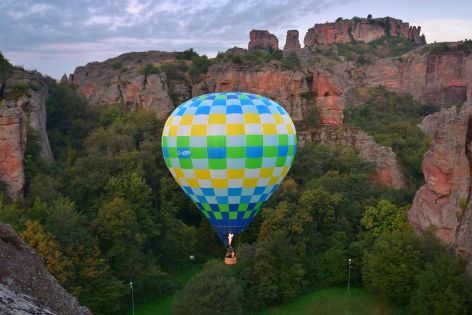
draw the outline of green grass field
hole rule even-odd
[[[362,288],[352,288],[348,295],[346,288],[336,287],[314,291],[299,297],[287,303],[271,307],[265,310],[257,312],[251,312],[247,315],[322,315],[326,314],[331,315],[394,315],[400,314],[396,308],[389,304],[378,299]],[[135,315],[166,315],[171,314],[172,295],[151,302],[137,306]]]

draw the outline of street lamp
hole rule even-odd
[[[129,284],[131,289],[132,301],[132,313],[133,315],[135,314],[134,307],[134,296],[133,287],[133,283],[132,280]]]
[[[351,269],[351,264],[352,260],[350,257],[348,260],[348,294],[350,291],[350,285]]]

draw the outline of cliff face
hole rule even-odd
[[[433,140],[423,160],[423,171],[425,178],[425,185],[419,189],[415,196],[409,215],[409,221],[419,233],[430,227],[434,227],[439,238],[456,249],[469,261],[469,272],[472,272],[472,200],[470,195],[471,187],[470,164],[472,156],[472,104],[468,100],[458,112],[454,107],[426,117],[420,126]]]
[[[284,50],[298,49],[302,47],[301,46],[299,40],[299,34],[298,30],[289,30],[288,32],[287,30],[286,43],[284,47]]]
[[[47,95],[47,86],[42,76],[38,73],[15,69],[11,77],[8,78],[0,96],[4,98],[0,103],[0,181],[4,182],[7,186],[8,195],[14,200],[22,198],[25,181],[23,165],[23,161],[26,144],[28,126],[37,136],[41,150],[40,153],[42,159],[52,161],[53,158],[46,130],[46,113],[45,102]]]
[[[78,91],[84,95],[88,99],[91,104],[99,105],[118,104],[130,109],[141,108],[156,113],[157,117],[164,118],[175,108],[169,95],[170,88],[167,84],[165,74],[162,73],[145,75],[141,74],[144,68],[148,65],[153,65],[156,67],[172,59],[176,55],[172,53],[151,51],[144,53],[129,53],[108,60],[104,62],[94,62],[82,67],[78,67],[75,71],[70,80],[71,83],[78,86]],[[180,83],[175,84],[181,89]]]
[[[250,33],[250,41],[248,45],[248,49],[257,49],[264,50],[270,52],[279,48],[278,44],[278,40],[276,36],[272,34],[265,30],[252,30]]]
[[[92,313],[85,307],[80,306],[77,300],[66,292],[58,283],[54,277],[48,273],[41,258],[35,254],[33,250],[29,248],[10,226],[0,222],[0,313],[5,314],[52,314],[91,315]]]
[[[399,19],[388,18],[368,19],[355,18],[350,20],[339,20],[333,23],[315,24],[315,26],[309,29],[304,39],[304,43],[306,47],[313,47],[319,45],[323,45],[339,43],[348,43],[352,41],[361,41],[367,43],[388,35],[391,36],[397,36],[411,40],[414,44],[425,44],[425,40],[420,35],[421,27],[410,27],[409,23],[405,23]]]

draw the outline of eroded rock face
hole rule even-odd
[[[433,139],[429,149],[423,159],[423,171],[425,179],[425,185],[420,188],[416,194],[409,215],[409,221],[420,234],[432,225],[436,230],[438,237],[455,248],[469,260],[469,271],[472,271],[472,205],[470,195],[471,186],[470,163],[472,156],[472,106],[471,102],[466,102],[459,111],[454,107],[426,117],[419,126]]]
[[[461,103],[467,100],[468,94],[472,86],[472,55],[467,55],[462,52],[453,52],[437,55],[423,54],[419,51],[406,55],[403,60],[390,58],[378,60],[375,64],[366,67],[362,85],[375,86],[382,85],[401,94],[410,94],[417,100],[436,105],[440,107],[449,106],[455,103]]]
[[[22,108],[0,108],[0,181],[7,185],[7,193],[14,201],[22,198],[25,181],[23,162],[24,153],[26,148],[26,116]]]
[[[146,65],[151,64],[157,67],[163,63],[172,59],[176,55],[173,53],[155,51],[124,54],[108,60],[104,62],[94,62],[82,67],[78,67],[70,78],[71,83],[78,86],[78,91],[86,97],[90,103],[96,105],[119,104],[124,107],[130,109],[142,108],[148,111],[155,113],[157,117],[162,118],[166,117],[175,108],[169,94],[169,87],[164,73],[144,75],[140,73]],[[187,95],[190,95],[191,87],[188,87]]]
[[[393,36],[397,36],[409,39],[416,44],[425,44],[424,38],[420,36],[421,27],[410,27],[409,23],[405,23],[401,20],[390,18],[366,19],[355,18],[350,20],[345,20],[341,19],[333,23],[316,24],[308,30],[304,40],[305,47],[313,47],[318,45],[322,45],[340,43],[348,43],[352,41],[361,41],[367,43],[388,35]]]
[[[406,181],[395,154],[391,148],[379,145],[375,141],[373,137],[358,129],[350,127],[346,125],[327,125],[312,131],[298,132],[300,143],[311,142],[329,145],[334,145],[357,150],[359,152],[359,156],[373,163],[377,166],[376,173],[372,178],[372,180],[386,186],[396,189],[402,189],[406,187]]]
[[[287,33],[286,39],[286,43],[284,47],[284,50],[298,49],[302,47],[301,46],[299,40],[299,31],[297,30],[288,30]]]
[[[88,308],[79,305],[78,301],[64,290],[52,275],[48,273],[41,258],[35,254],[33,250],[29,248],[10,226],[5,224],[0,223],[0,312],[4,314],[53,314],[90,315],[92,314]],[[3,313],[3,310],[8,310],[8,313]]]
[[[278,40],[276,36],[272,34],[265,30],[252,30],[250,33],[250,41],[248,45],[248,49],[257,49],[264,50],[270,52],[279,48],[278,44]]]

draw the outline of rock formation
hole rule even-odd
[[[36,72],[28,72],[21,69],[15,69],[12,75],[8,78],[0,96],[3,100],[0,101],[0,181],[6,184],[8,195],[14,200],[22,198],[25,181],[23,166],[23,160],[26,147],[26,143],[28,126],[35,132],[41,149],[40,154],[43,159],[51,161],[53,158],[46,130],[46,113],[45,102],[47,94],[47,86],[42,76]]]
[[[298,49],[302,47],[301,46],[299,40],[299,34],[298,30],[288,30],[287,33],[286,39],[286,43],[284,47],[284,50]]]
[[[141,108],[155,113],[160,118],[166,117],[174,108],[173,102],[169,95],[169,87],[164,73],[160,73],[142,74],[143,69],[148,65],[152,65],[156,67],[175,57],[175,53],[152,51],[151,52],[135,53],[127,53],[103,62],[94,62],[82,67],[78,67],[71,78],[71,83],[78,86],[78,90],[88,99],[90,103],[96,105],[117,104],[130,109]],[[177,87],[181,88],[180,83],[176,82]]]
[[[265,30],[252,30],[250,33],[250,41],[248,45],[248,49],[255,49],[264,50],[270,52],[274,50],[279,49],[277,37],[273,34],[272,34]]]
[[[409,23],[405,23],[400,20],[387,17],[387,18],[368,19],[354,18],[350,20],[340,19],[333,23],[316,24],[308,30],[304,40],[305,47],[313,47],[319,45],[323,45],[339,43],[348,43],[352,41],[361,41],[367,43],[388,35],[393,36],[397,36],[409,39],[416,44],[425,44],[424,38],[420,36],[421,27],[410,27]]]
[[[9,225],[0,223],[0,314],[50,314],[91,315],[92,313],[85,307],[80,306],[77,300],[69,294],[61,287],[53,276],[47,272],[42,259],[34,253],[34,251],[28,247]]]
[[[425,179],[425,185],[420,188],[416,194],[409,215],[409,221],[419,233],[433,226],[438,237],[461,253],[469,262],[469,271],[472,275],[472,200],[470,195],[471,187],[470,162],[472,157],[472,105],[469,100],[462,107],[459,112],[455,107],[427,116],[419,126],[432,138],[432,142],[423,159],[423,171]]]

